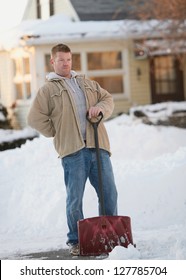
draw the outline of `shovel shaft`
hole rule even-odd
[[[103,185],[102,176],[101,165],[100,152],[99,148],[98,131],[98,127],[95,123],[93,126],[94,130],[95,143],[96,151],[97,164],[98,172],[98,176],[99,192],[100,196],[99,200],[100,198],[99,204],[100,202],[100,209],[101,215],[105,215],[104,197],[103,190]]]
[[[94,136],[96,152],[97,166],[98,172],[98,176],[99,194],[100,212],[101,215],[105,215],[104,197],[103,190],[103,184],[102,177],[101,164],[100,151],[99,147],[98,132],[98,128],[99,124],[101,121],[103,117],[103,115],[101,111],[99,115],[100,116],[99,120],[96,122],[92,122],[88,117],[88,113],[87,115],[87,119],[93,127],[94,132]]]

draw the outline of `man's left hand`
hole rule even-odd
[[[95,107],[90,107],[89,111],[88,109],[89,118],[91,119],[93,117],[98,117],[100,112],[102,112],[102,109],[98,107],[93,106]]]

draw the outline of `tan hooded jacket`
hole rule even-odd
[[[78,115],[72,95],[63,78],[57,78],[59,77],[48,80],[39,90],[35,99],[34,100],[27,118],[28,124],[46,137],[54,137],[54,147],[61,158],[76,152],[85,147],[85,144],[81,134]],[[114,106],[113,99],[110,93],[103,89],[97,82],[87,79],[81,75],[76,75],[76,81],[84,93],[85,94],[87,110],[92,106],[99,106],[102,110],[105,120],[112,114]],[[103,121],[99,125],[98,129],[99,143],[100,148],[104,149],[110,152],[109,140]],[[87,120],[86,135],[86,146],[89,148],[95,148],[94,139],[94,132],[91,125]]]

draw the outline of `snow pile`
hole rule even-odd
[[[186,190],[185,186],[186,178],[186,130],[174,127],[149,126],[131,118],[130,116],[123,115],[105,123],[110,138],[112,154],[112,161],[119,197],[118,204],[119,214],[131,217],[133,238],[136,248],[129,246],[129,248],[117,247],[110,253],[109,259],[186,259]],[[63,172],[60,161],[53,147],[52,139],[40,137],[28,142],[19,149],[5,151],[0,153],[0,249],[0,258],[11,258],[25,253],[55,249],[66,248],[66,234],[67,230],[65,208],[66,193],[63,178]],[[84,211],[85,217],[97,216],[97,196],[88,181],[84,199]]]
[[[118,260],[118,255],[120,258],[121,259],[127,259],[125,260],[132,259],[140,259],[140,254],[138,250],[136,250],[134,246],[130,245],[129,244],[128,248],[125,248],[120,246],[116,246],[109,255],[109,258],[108,259],[114,260]]]
[[[27,127],[21,130],[5,129],[7,130],[0,129],[0,143],[9,142],[11,142],[15,140],[22,139],[33,138],[39,135],[33,130]]]
[[[180,116],[184,114],[185,116],[186,114],[186,101],[182,101],[184,102],[164,102],[151,105],[150,106],[148,105],[133,107],[130,110],[130,115],[134,117],[138,114],[141,114],[142,117],[148,117],[149,121],[150,121],[155,124],[156,124],[160,121],[164,121],[170,119],[168,118],[174,116],[178,115]]]

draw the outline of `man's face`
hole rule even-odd
[[[70,73],[72,65],[72,55],[69,51],[68,53],[62,52],[57,52],[54,58],[51,58],[51,63],[53,66],[55,73],[60,75],[64,77],[70,78],[71,74]]]

